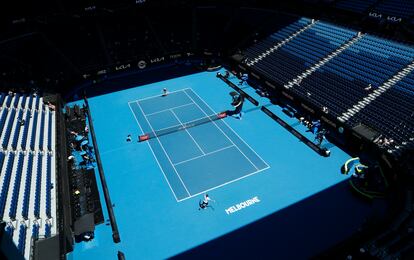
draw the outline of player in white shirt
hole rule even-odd
[[[204,209],[208,207],[211,207],[213,210],[212,206],[209,206],[209,201],[216,201],[214,200],[213,200],[209,197],[207,193],[204,195],[204,199],[202,200],[200,200],[199,205],[199,210]]]

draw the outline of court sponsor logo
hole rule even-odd
[[[229,215],[234,213],[245,208],[260,202],[260,200],[257,195],[254,197],[245,201],[241,202],[226,209],[225,210],[226,214]]]

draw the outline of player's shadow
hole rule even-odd
[[[243,113],[248,113],[256,111],[261,109],[261,106],[256,106],[254,107],[253,107],[249,109],[244,110]],[[268,107],[273,105],[271,104],[265,104],[267,105],[263,105],[263,107]]]
[[[326,143],[328,144],[324,144],[323,147],[329,150],[330,149],[336,147],[335,145],[331,143]]]

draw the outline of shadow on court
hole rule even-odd
[[[222,259],[226,258],[233,259],[245,259],[252,258],[256,259],[262,257],[280,259],[308,259],[326,250],[354,234],[357,230],[370,224],[377,224],[384,220],[387,204],[383,201],[374,201],[370,203],[357,198],[350,191],[348,181],[344,181],[286,208],[216,239],[173,257],[172,259]],[[247,214],[249,210],[254,210],[254,206],[233,214]],[[226,214],[221,212],[216,210],[216,214]],[[259,203],[266,203],[265,199]],[[229,214],[229,218],[234,217]]]
[[[261,106],[256,106],[258,107],[253,107],[249,109],[243,110],[243,113],[248,113],[256,111],[261,109]],[[273,105],[271,104],[262,105],[265,107],[269,107]]]
[[[101,79],[99,82],[95,83],[88,81],[85,83],[76,87],[72,92],[67,94],[66,97],[67,101],[75,101],[84,97],[81,95],[77,95],[74,93],[85,93],[89,98],[100,95],[106,94],[123,90],[136,87],[137,86],[148,84],[175,78],[200,72],[201,70],[193,66],[178,65],[173,63],[143,70],[134,70],[126,72],[115,73],[109,77]]]

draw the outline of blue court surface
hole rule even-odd
[[[193,197],[269,168],[267,164],[249,147],[225,121],[215,121],[211,120],[199,125],[188,127],[184,127],[207,117],[214,116],[215,112],[190,88],[176,91],[166,96],[157,96],[129,102],[132,112],[144,134],[176,127],[184,129],[149,140],[150,147],[177,201],[181,201]]]
[[[191,123],[232,108],[230,94],[232,89],[216,77],[216,72],[205,72],[88,98],[95,128],[95,132],[122,242],[114,245],[110,225],[97,225],[94,241],[76,244],[75,251],[69,256],[75,259],[114,259],[118,250],[122,251],[128,259],[164,259],[184,253],[206,243],[222,239],[249,229],[268,222],[272,218],[272,225],[265,228],[261,232],[270,234],[250,238],[258,244],[272,236],[275,257],[290,257],[307,258],[339,242],[354,232],[364,221],[364,216],[369,215],[374,205],[367,205],[353,198],[348,189],[346,176],[340,174],[340,167],[350,156],[330,143],[322,144],[331,150],[331,157],[321,157],[262,112],[259,108],[246,101],[242,120],[232,117],[204,122],[200,125]],[[293,119],[286,116],[277,106],[271,105],[268,99],[259,97],[250,86],[244,85],[243,89],[297,130],[307,135],[306,128]],[[139,135],[155,132],[160,133],[171,128],[177,129],[169,133],[160,135],[143,142],[137,142]],[[199,202],[206,191],[213,200],[210,208],[199,210]],[[170,92],[166,97],[161,96],[163,87]],[[130,133],[134,139],[127,143],[126,138]],[[297,245],[300,250],[289,249],[292,244]],[[237,244],[227,250],[237,250]],[[102,206],[106,205],[101,192]]]

